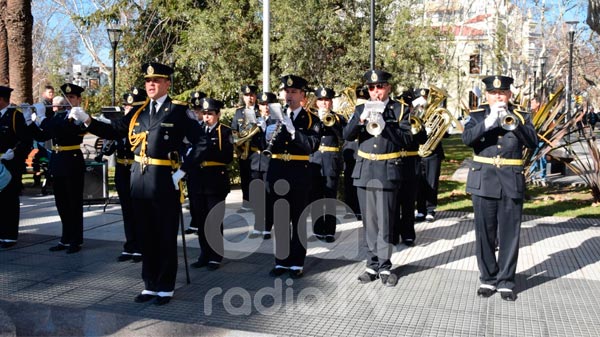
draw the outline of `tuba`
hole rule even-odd
[[[244,120],[239,131],[235,130],[232,131],[234,150],[239,159],[245,160],[248,158],[250,149],[250,142],[253,136],[257,134],[260,130],[260,128],[255,121],[250,121],[246,116],[247,110],[251,110],[251,113],[255,113],[253,109],[246,109],[244,112]]]
[[[430,86],[430,90],[428,98],[428,105],[423,120],[425,127],[428,131],[427,141],[419,146],[418,154],[422,157],[426,157],[431,155],[442,139],[453,122],[459,126],[461,125],[459,121],[454,118],[450,112],[445,108],[439,106],[448,96],[446,92],[442,89],[434,86]]]

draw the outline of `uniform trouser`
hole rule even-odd
[[[276,265],[287,267],[303,267],[306,255],[307,239],[306,235],[307,231],[306,224],[307,214],[302,214],[308,205],[309,197],[309,189],[304,187],[294,186],[285,194],[281,196],[275,194],[274,186],[269,185],[269,195],[273,203],[273,215],[275,235],[275,249]]]
[[[266,187],[264,180],[265,176],[265,172],[251,170],[251,180],[249,190],[250,200],[250,205],[253,210],[255,217],[254,229],[261,232],[265,231],[269,231],[272,229],[273,221],[273,208],[268,206]],[[267,221],[268,218],[271,221]]]
[[[61,219],[62,229],[61,243],[65,245],[81,245],[83,242],[83,197],[84,175],[82,171],[81,174],[76,174],[69,176],[55,176],[53,179],[53,189],[57,210]]]
[[[360,206],[365,237],[364,242],[367,253],[367,268],[371,269],[375,272],[391,269],[392,265],[390,258],[394,247],[390,243],[390,234],[392,219],[394,213],[393,211],[396,206],[398,189],[386,189],[367,187],[357,187],[357,193]]]
[[[475,217],[476,249],[476,254],[480,275],[481,284],[495,285],[499,288],[506,288],[513,289],[515,285],[515,277],[518,255],[521,218],[523,203],[523,199],[513,199],[503,195],[500,199],[483,197],[473,195],[472,198]],[[497,260],[495,254],[496,238],[499,247]]]
[[[311,187],[311,193],[310,198],[312,206],[311,209],[311,217],[313,224],[313,230],[316,235],[334,235],[336,230],[336,211],[337,197],[338,177],[324,177],[319,175],[313,178],[313,184]]]
[[[141,253],[141,249],[139,245],[139,241],[136,234],[135,219],[131,197],[130,176],[131,174],[129,170],[130,166],[125,166],[121,164],[117,164],[115,172],[115,185],[118,194],[122,212],[124,226],[124,230],[126,241],[123,247],[123,252],[132,254],[135,253]]]
[[[241,188],[243,196],[243,201],[242,206],[246,206],[250,198],[249,193],[249,186],[251,179],[251,160],[247,159],[245,160],[239,159],[240,182]]]
[[[174,290],[178,264],[177,245],[178,223],[181,207],[177,194],[170,198],[154,199],[146,199],[132,198],[133,208],[135,216],[138,221],[135,222],[138,236],[141,240],[142,254],[142,277],[145,283],[145,290],[160,292],[169,292]]]
[[[19,196],[21,188],[21,175],[11,172],[12,177],[9,183],[0,193],[0,203],[2,218],[0,222],[0,239],[9,240],[17,240],[18,236],[18,230],[20,214],[20,205]]]
[[[354,169],[356,161],[352,160],[353,161],[345,161],[344,172],[344,201],[351,209],[354,214],[360,214],[360,208],[357,195],[357,187],[353,183],[352,173]]]
[[[223,222],[225,211],[225,202],[226,194],[196,194],[189,202],[193,204],[194,216],[198,221],[198,237],[201,250],[201,254],[197,261],[204,262],[221,262],[224,254]]]
[[[397,243],[399,239],[406,240],[415,240],[416,234],[414,226],[415,224],[415,217],[414,213],[417,188],[416,167],[417,163],[410,159],[406,161],[407,166],[403,168],[403,176],[402,183],[398,192],[398,202],[394,211],[395,216],[394,217],[393,231],[391,237],[392,243]]]
[[[426,214],[435,211],[438,201],[438,196],[439,180],[441,169],[441,158],[436,154],[421,159],[421,167],[422,169],[418,178],[419,182],[417,192],[417,209],[419,213]]]

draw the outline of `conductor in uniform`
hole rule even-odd
[[[516,298],[514,290],[525,185],[522,156],[524,148],[534,149],[537,145],[537,134],[531,122],[530,114],[509,102],[512,95],[510,88],[514,78],[499,75],[483,78],[486,89],[486,103],[481,104],[476,110],[471,111],[464,128],[462,139],[465,145],[473,148],[474,157],[468,174],[466,190],[472,197],[475,220],[476,248],[476,256],[480,273],[480,286],[477,291],[478,296],[488,297],[499,291],[502,299],[513,302]],[[494,251],[498,242],[498,258]]]
[[[353,115],[344,130],[344,138],[348,141],[358,140],[358,158],[352,175],[357,191],[365,236],[365,244],[367,252],[366,270],[358,277],[359,283],[368,283],[380,278],[383,284],[391,287],[397,284],[397,276],[391,273],[392,264],[390,260],[393,248],[391,244],[391,233],[394,220],[394,210],[397,205],[397,196],[402,177],[402,170],[401,149],[412,142],[412,136],[408,119],[409,115],[409,108],[390,98],[392,87],[389,82],[392,75],[384,70],[369,70],[363,75],[368,87],[370,100],[382,102],[384,106],[383,111],[376,111],[372,113],[366,107],[370,102],[357,106]],[[384,127],[379,134],[373,134],[367,131],[367,125],[373,121]]]
[[[309,203],[309,191],[307,187],[310,183],[309,160],[309,155],[317,149],[320,138],[320,122],[317,117],[306,111],[301,104],[306,98],[306,89],[307,81],[301,77],[294,75],[281,76],[283,94],[286,106],[280,123],[267,127],[267,133],[266,137],[269,142],[268,149],[271,154],[266,179],[270,195],[274,198],[275,257],[275,266],[270,272],[270,276],[277,277],[289,272],[290,278],[299,278],[303,276],[303,268],[306,255],[306,216],[301,219],[301,215]],[[286,209],[277,205],[289,205],[289,214],[278,214],[278,210]]]
[[[131,145],[127,137],[112,141],[106,141],[102,149],[102,155],[108,155],[115,154],[115,171],[114,180],[120,202],[123,218],[125,237],[126,240],[121,253],[117,258],[118,263],[130,260],[137,263],[142,261],[141,245],[140,238],[143,233],[136,233],[135,218],[133,211],[130,189],[131,168],[134,161],[134,154],[131,150]],[[141,107],[144,103],[147,97],[146,91],[140,88],[134,87],[124,95],[124,114],[135,113],[135,109]]]
[[[40,141],[52,140],[52,150],[49,165],[49,171],[53,179],[53,187],[56,206],[62,223],[62,234],[59,243],[48,250],[53,251],[59,251],[66,250],[67,254],[80,252],[83,241],[83,196],[85,164],[80,146],[85,133],[78,124],[73,122],[69,117],[70,110],[56,112],[52,117],[46,118],[45,111],[36,111],[37,118],[35,123],[30,124],[30,128],[35,140]],[[84,88],[67,82],[61,86],[61,92],[64,93],[71,109],[80,107]],[[24,111],[25,120],[30,120],[29,111]]]
[[[188,175],[188,194],[195,196],[189,200],[194,205],[190,208],[195,213],[194,217],[197,221],[199,242],[201,250],[200,256],[196,262],[190,265],[195,268],[207,267],[208,270],[215,270],[219,268],[224,254],[223,231],[223,222],[225,211],[225,199],[230,190],[229,176],[227,166],[233,161],[233,146],[231,129],[219,122],[220,112],[223,106],[223,102],[210,98],[201,98],[200,103],[202,108],[205,132],[208,138],[208,142],[203,161],[197,167],[193,167]]]
[[[343,166],[341,147],[343,143],[343,128],[346,124],[346,120],[343,116],[332,111],[334,92],[333,88],[319,87],[314,91],[319,118],[323,124],[320,142],[318,150],[310,155],[310,164],[313,181],[311,185],[311,218],[313,222],[313,231],[318,239],[330,243],[335,241],[337,192],[339,179]]]
[[[245,114],[245,110],[249,110],[253,111],[255,115],[256,120],[259,116],[257,101],[257,93],[258,87],[253,85],[243,85],[239,88],[243,98],[244,106],[236,110],[232,119],[231,128],[233,131],[240,132],[247,126],[250,121],[247,120]],[[252,179],[251,174],[251,164],[255,158],[251,157],[255,154],[251,153],[245,157],[241,151],[236,151],[238,156],[239,169],[240,173],[241,186],[243,198],[242,205],[238,212],[241,213],[251,211],[249,200],[249,187]],[[256,143],[252,145],[256,148]]]
[[[15,108],[10,106],[10,97],[13,89],[5,86],[0,86],[0,160],[11,175],[9,183],[0,192],[0,205],[2,205],[2,220],[0,226],[0,248],[8,248],[13,246],[17,243],[18,235],[18,229],[20,214],[20,204],[19,197],[22,187],[21,179],[25,166],[25,159],[31,149],[31,140],[30,133],[27,129],[23,113],[19,113]]]
[[[192,167],[199,165],[206,147],[206,135],[196,121],[187,116],[187,106],[185,102],[173,101],[167,93],[171,84],[170,75],[174,72],[171,67],[158,63],[147,63],[142,66],[145,80],[145,88],[149,99],[137,110],[117,120],[112,121],[110,125],[96,121],[81,109],[72,110],[70,116],[86,125],[89,131],[106,139],[119,139],[127,136],[134,149],[134,163],[131,170],[131,194],[136,224],[141,227],[138,232],[142,232],[142,277],[146,288],[133,301],[140,303],[154,300],[154,304],[161,305],[168,304],[174,293],[178,261],[177,246],[178,222],[181,209],[181,180]],[[178,168],[179,149],[183,147],[185,137],[193,144],[187,160]]]

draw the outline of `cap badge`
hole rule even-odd
[[[265,101],[269,100],[268,99],[268,98],[267,94],[263,94],[262,96],[262,100]]]
[[[138,95],[139,93],[138,88],[133,88],[133,93],[134,95]]]
[[[154,69],[152,65],[149,65],[147,69],[147,74],[149,75],[153,75],[155,70]]]
[[[193,95],[193,97],[198,98],[200,96],[199,92],[195,92]]]
[[[378,81],[378,76],[376,72],[374,71],[372,71],[371,77],[370,77],[373,82]]]
[[[128,95],[127,99],[127,103],[131,104],[132,103],[134,102],[134,99],[132,95]]]
[[[250,93],[251,91],[249,86],[246,86],[245,91],[246,93]]]
[[[292,86],[293,85],[293,81],[291,77],[288,77],[286,84],[289,86]]]
[[[200,101],[198,98],[194,100],[194,105],[196,106],[200,105]]]
[[[65,89],[66,94],[67,93],[70,93],[72,90],[70,86],[71,85],[67,85]]]
[[[498,77],[495,77],[494,81],[493,82],[493,87],[496,88],[500,88],[502,84],[502,83]]]
[[[209,107],[209,103],[208,101],[204,101],[203,106],[204,109],[208,109]]]
[[[420,94],[421,96],[425,96],[426,95],[426,91],[423,89],[421,89]]]
[[[323,96],[323,97],[327,96],[327,92],[325,88],[324,87],[321,91],[321,96]]]

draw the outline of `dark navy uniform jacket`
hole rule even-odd
[[[292,141],[290,134],[285,130],[285,126],[282,126],[282,130],[273,142],[272,153],[277,154],[303,155],[308,156],[318,148],[320,137],[321,124],[318,118],[302,108],[293,121],[295,132],[295,137]],[[309,160],[294,160],[286,161],[272,158],[270,159],[266,179],[269,184],[273,184],[280,179],[287,180],[291,186],[303,188],[308,188],[310,183],[310,174],[308,170]]]
[[[32,147],[32,141],[30,133],[27,129],[22,113],[18,112],[15,108],[8,107],[6,111],[2,117],[0,117],[0,153],[4,153],[9,149],[13,149],[14,153],[14,158],[10,160],[4,160],[3,162],[5,166],[15,177],[24,172],[25,166],[25,161]]]
[[[389,98],[389,100],[383,113],[386,124],[381,134],[375,137],[366,131],[367,120],[362,126],[360,123],[360,116],[364,109],[364,104],[358,105],[355,109],[354,113],[344,130],[344,138],[348,141],[353,141],[358,138],[358,150],[370,154],[385,154],[398,152],[412,142],[413,140],[408,119],[409,115],[409,107]],[[358,187],[366,187],[369,182],[374,179],[382,183],[380,187],[386,189],[394,189],[399,187],[402,179],[402,159],[398,158],[386,160],[374,160],[366,159],[357,155],[357,161],[352,176],[354,180],[354,185]]]
[[[38,128],[34,122],[30,125],[34,138],[39,141],[45,141],[51,139],[53,146],[78,146],[82,143],[85,133],[80,126],[73,122],[68,120],[69,111],[61,111],[56,113],[53,117],[44,119]],[[50,173],[54,176],[61,177],[70,176],[74,174],[83,174],[85,167],[84,159],[81,150],[72,150],[70,151],[53,151],[50,157],[49,168]]]
[[[535,149],[538,143],[536,131],[531,122],[530,114],[518,109],[518,107],[510,104],[508,107],[510,111],[522,116],[525,122],[519,121],[517,128],[513,131],[507,131],[500,127],[496,127],[485,131],[484,119],[490,112],[490,104],[484,103],[476,110],[471,111],[462,135],[463,143],[473,148],[474,155],[491,158],[498,156],[502,158],[515,159],[523,159],[523,147]],[[525,179],[522,165],[509,165],[498,167],[491,164],[480,163],[473,161],[468,175],[466,192],[475,195],[486,197],[500,198],[503,192],[510,198],[520,199],[524,197],[525,185]]]
[[[188,173],[188,193],[209,195],[207,194],[227,195],[230,191],[230,183],[227,165],[231,163],[233,159],[233,146],[231,129],[221,123],[217,123],[207,135],[208,138],[207,145],[203,161],[200,165],[194,167]],[[207,164],[211,162],[226,164],[222,166],[211,166]],[[185,161],[189,161],[186,157]]]
[[[338,148],[338,151],[322,151],[318,150],[311,155],[310,162],[320,166],[320,176],[336,177],[339,176],[341,171],[343,168],[343,160],[340,147],[343,145],[343,129],[346,124],[346,120],[342,115],[334,113],[336,118],[336,121],[334,125],[330,127],[322,126],[321,138],[319,146],[334,147]]]
[[[256,135],[251,138],[250,143],[250,147],[249,154],[247,160],[250,160],[250,169],[253,171],[266,172],[268,165],[268,159],[261,158],[260,152],[264,147],[265,140],[264,139],[264,133],[259,131]],[[241,131],[245,119],[244,112],[245,108],[238,108],[235,112],[231,125],[231,129],[235,131]],[[255,117],[258,122],[260,115],[257,104],[254,107]]]
[[[155,159],[168,160],[169,156],[180,157],[175,154],[181,147],[185,137],[192,143],[192,149],[181,169],[188,173],[193,165],[198,165],[203,159],[203,153],[206,148],[207,137],[198,122],[188,117],[186,112],[187,108],[184,103],[176,104],[168,97],[157,111],[156,116],[150,117],[149,112],[150,108],[148,103],[117,120],[113,120],[110,125],[92,120],[87,130],[105,139],[119,139],[127,136],[130,123],[134,116],[138,116],[135,122],[133,130],[133,134],[147,133],[146,140],[146,156]],[[179,195],[172,182],[171,176],[173,169],[167,166],[151,165],[146,165],[143,171],[140,163],[134,162],[131,171],[131,198],[152,199],[160,199]],[[135,155],[139,155],[143,145],[139,144],[134,151]]]

